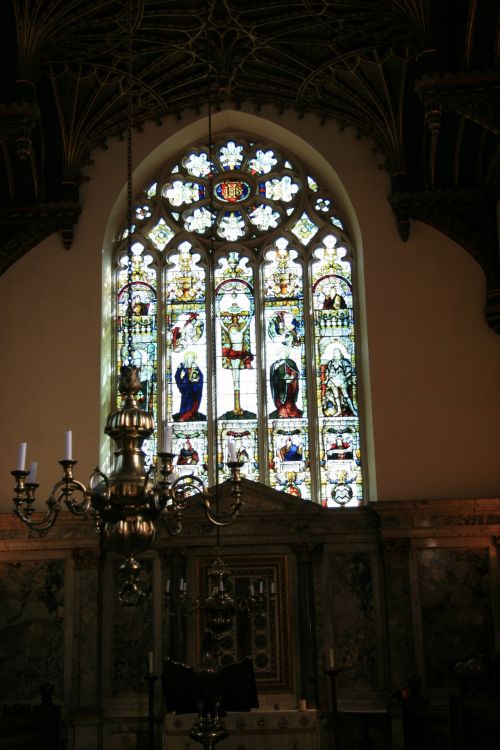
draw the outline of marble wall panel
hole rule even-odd
[[[73,697],[78,699],[78,703],[73,706],[78,709],[96,706],[98,698],[98,686],[100,663],[100,650],[101,642],[100,633],[101,621],[99,609],[99,571],[97,558],[91,557],[89,564],[83,564],[77,556],[74,575],[75,603],[75,611],[73,633],[73,683],[76,687],[73,691]]]
[[[420,551],[418,556],[420,600],[426,683],[428,688],[438,688],[450,685],[454,680],[453,668],[457,662],[482,655],[489,656],[493,649],[493,629],[488,574],[488,550],[483,548],[465,549],[431,548]]]
[[[154,651],[153,628],[153,599],[150,593],[145,597],[140,604],[133,606],[121,606],[115,593],[119,590],[119,563],[117,562],[114,569],[115,575],[115,584],[113,594],[113,636],[112,640],[113,660],[112,691],[113,697],[134,693],[144,693],[146,689],[145,675],[148,671],[148,652]],[[151,561],[147,560],[143,562],[145,580],[151,581],[152,571]]]
[[[330,554],[331,602],[331,609],[333,621],[333,639],[337,666],[345,666],[346,670],[339,675],[338,682],[339,691],[345,692],[354,688],[358,691],[372,690],[378,687],[377,664],[377,630],[375,618],[374,591],[372,572],[372,556],[367,552],[350,552]]]
[[[43,683],[53,683],[55,701],[60,702],[63,694],[64,604],[64,560],[44,560],[34,561],[2,562],[0,566],[0,666],[0,703],[30,702],[36,705],[40,703],[39,685]]]

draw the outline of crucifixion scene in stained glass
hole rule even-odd
[[[126,313],[130,295],[127,259],[127,230],[122,229],[116,244],[115,355],[117,368],[124,362],[130,332],[135,362],[141,366],[140,406],[153,412],[161,434],[167,424],[171,429],[176,474],[193,473],[210,484],[228,478],[226,449],[228,438],[233,439],[245,478],[327,507],[353,506],[363,502],[362,446],[359,417],[354,257],[342,214],[328,188],[295,157],[268,143],[237,135],[190,147],[159,169],[136,199],[132,232],[132,305],[131,332]],[[155,433],[144,446],[148,465],[154,462],[162,437]]]

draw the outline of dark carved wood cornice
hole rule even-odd
[[[54,232],[59,232],[64,246],[68,250],[72,243],[74,227],[78,220],[81,210],[80,203],[73,201],[62,201],[58,202],[0,205],[0,274],[32,247],[42,241]]]
[[[425,103],[435,105],[452,110],[470,119],[495,134],[500,136],[500,71],[472,71],[453,74],[426,75],[416,80],[415,89]]]

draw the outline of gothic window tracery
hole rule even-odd
[[[211,484],[227,478],[225,442],[233,437],[244,477],[330,507],[359,504],[363,498],[352,251],[334,199],[315,176],[296,159],[272,144],[237,135],[187,149],[175,160],[164,165],[135,201],[132,245],[132,334],[134,361],[141,366],[141,405],[153,412],[157,426],[171,425],[177,473],[192,472]],[[118,368],[127,354],[129,281],[126,253],[128,229],[123,229],[116,245],[116,273],[115,360]],[[143,446],[150,464],[161,444],[161,435],[156,434]]]

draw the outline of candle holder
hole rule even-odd
[[[197,721],[189,733],[190,738],[203,745],[204,750],[213,750],[216,744],[228,737],[229,732],[222,723],[217,711],[213,714],[206,714],[200,713]]]

